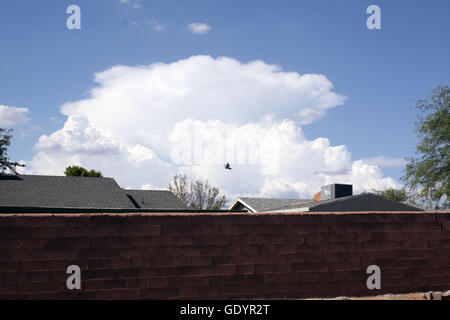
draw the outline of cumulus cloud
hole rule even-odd
[[[187,27],[190,31],[196,34],[204,34],[208,33],[211,29],[211,28],[208,24],[204,23],[192,22],[194,23],[190,23]]]
[[[231,197],[239,195],[293,197],[311,197],[324,184],[338,182],[354,184],[355,192],[397,186],[395,179],[383,177],[380,167],[362,160],[353,161],[345,145],[333,146],[327,138],[308,140],[299,124],[318,120],[329,109],[343,104],[346,98],[334,92],[332,83],[323,75],[285,72],[279,67],[260,61],[245,63],[229,58],[214,58],[207,56],[195,56],[172,63],[134,67],[116,66],[95,75],[96,87],[92,89],[89,98],[64,104],[61,110],[68,120],[60,130],[41,137],[35,147],[36,155],[28,164],[27,171],[45,174],[62,174],[66,165],[76,164],[102,171],[105,176],[114,176],[121,185],[134,188],[166,188],[175,173],[184,173],[194,178],[208,179]],[[233,170],[224,170],[223,164],[230,161]]]
[[[129,143],[139,143],[143,138],[155,148],[158,144],[164,145],[163,136],[177,123],[191,117],[200,120],[219,119],[223,122],[243,124],[256,122],[266,115],[272,115],[276,121],[291,117],[295,120],[301,120],[302,116],[297,113],[304,109],[313,109],[325,112],[329,109],[343,104],[346,98],[332,91],[333,85],[324,75],[314,74],[299,74],[295,72],[283,72],[280,67],[260,61],[242,63],[234,59],[224,57],[215,59],[209,56],[193,56],[193,57],[168,64],[157,64],[136,67],[116,66],[94,75],[98,86],[91,90],[91,98],[67,103],[62,108],[62,113],[66,115],[80,114],[88,118],[93,127],[108,134],[119,134]]]
[[[63,128],[53,133],[49,136],[43,134],[39,139],[39,143],[33,148],[37,151],[43,151],[43,150],[54,153],[71,154],[85,154],[89,155],[98,154],[108,155],[120,153],[119,145],[94,128],[90,126],[87,118],[77,115],[69,116]]]
[[[20,108],[12,106],[0,105],[0,127],[10,127],[22,123],[26,122],[30,119],[26,116],[29,112],[28,108]]]
[[[189,176],[206,178],[235,196],[240,195],[273,197],[308,198],[318,191],[322,185],[334,183],[349,183],[354,185],[355,192],[371,191],[391,187],[400,187],[393,178],[384,178],[379,167],[366,163],[362,160],[352,162],[350,153],[344,145],[332,146],[327,138],[307,139],[298,125],[292,120],[275,121],[269,119],[256,123],[241,125],[225,124],[219,121],[194,121],[189,119],[175,125],[172,137],[184,137],[178,140],[181,146],[193,151],[190,158],[179,157],[185,160],[185,165],[178,169]],[[232,172],[223,169],[223,162],[231,162],[233,168]],[[196,146],[189,145],[188,139],[194,142]]]

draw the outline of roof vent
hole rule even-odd
[[[321,200],[330,200],[334,199],[353,195],[352,189],[352,185],[344,184],[333,184],[329,185],[323,186],[321,188]]]

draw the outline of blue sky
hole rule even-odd
[[[0,105],[30,109],[27,122],[11,125],[16,134],[8,155],[13,159],[31,161],[37,152],[34,147],[42,135],[49,135],[61,129],[68,117],[60,113],[61,106],[67,102],[85,99],[96,85],[93,74],[117,65],[136,67],[160,62],[168,64],[197,55],[208,55],[214,58],[229,57],[244,64],[254,60],[277,65],[285,72],[323,74],[334,86],[333,91],[347,98],[344,104],[328,109],[323,117],[301,128],[309,141],[324,136],[334,146],[345,145],[354,160],[378,157],[401,158],[412,156],[417,140],[413,130],[416,112],[413,108],[415,100],[425,97],[434,86],[450,83],[450,36],[450,1],[363,1],[357,0],[335,1],[149,1],[92,0],[80,1],[45,0],[41,1],[1,0],[0,9]],[[66,25],[66,8],[74,3],[81,8],[81,30],[67,30]],[[376,3],[381,9],[381,30],[369,30],[366,26],[366,7]],[[186,27],[194,21],[208,24],[211,28],[206,34],[195,34]],[[383,175],[398,179],[401,175],[402,166],[382,167]],[[160,25],[162,30],[155,30],[155,25]]]

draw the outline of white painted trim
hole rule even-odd
[[[253,213],[259,212],[253,208],[241,199],[239,198],[237,198],[230,207],[230,209],[228,210],[230,210],[234,207],[237,202],[239,202],[249,209],[249,210]]]

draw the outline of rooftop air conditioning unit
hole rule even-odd
[[[344,184],[332,184],[330,185],[322,186],[321,189],[321,200],[330,200],[334,199],[353,195],[352,185]]]

